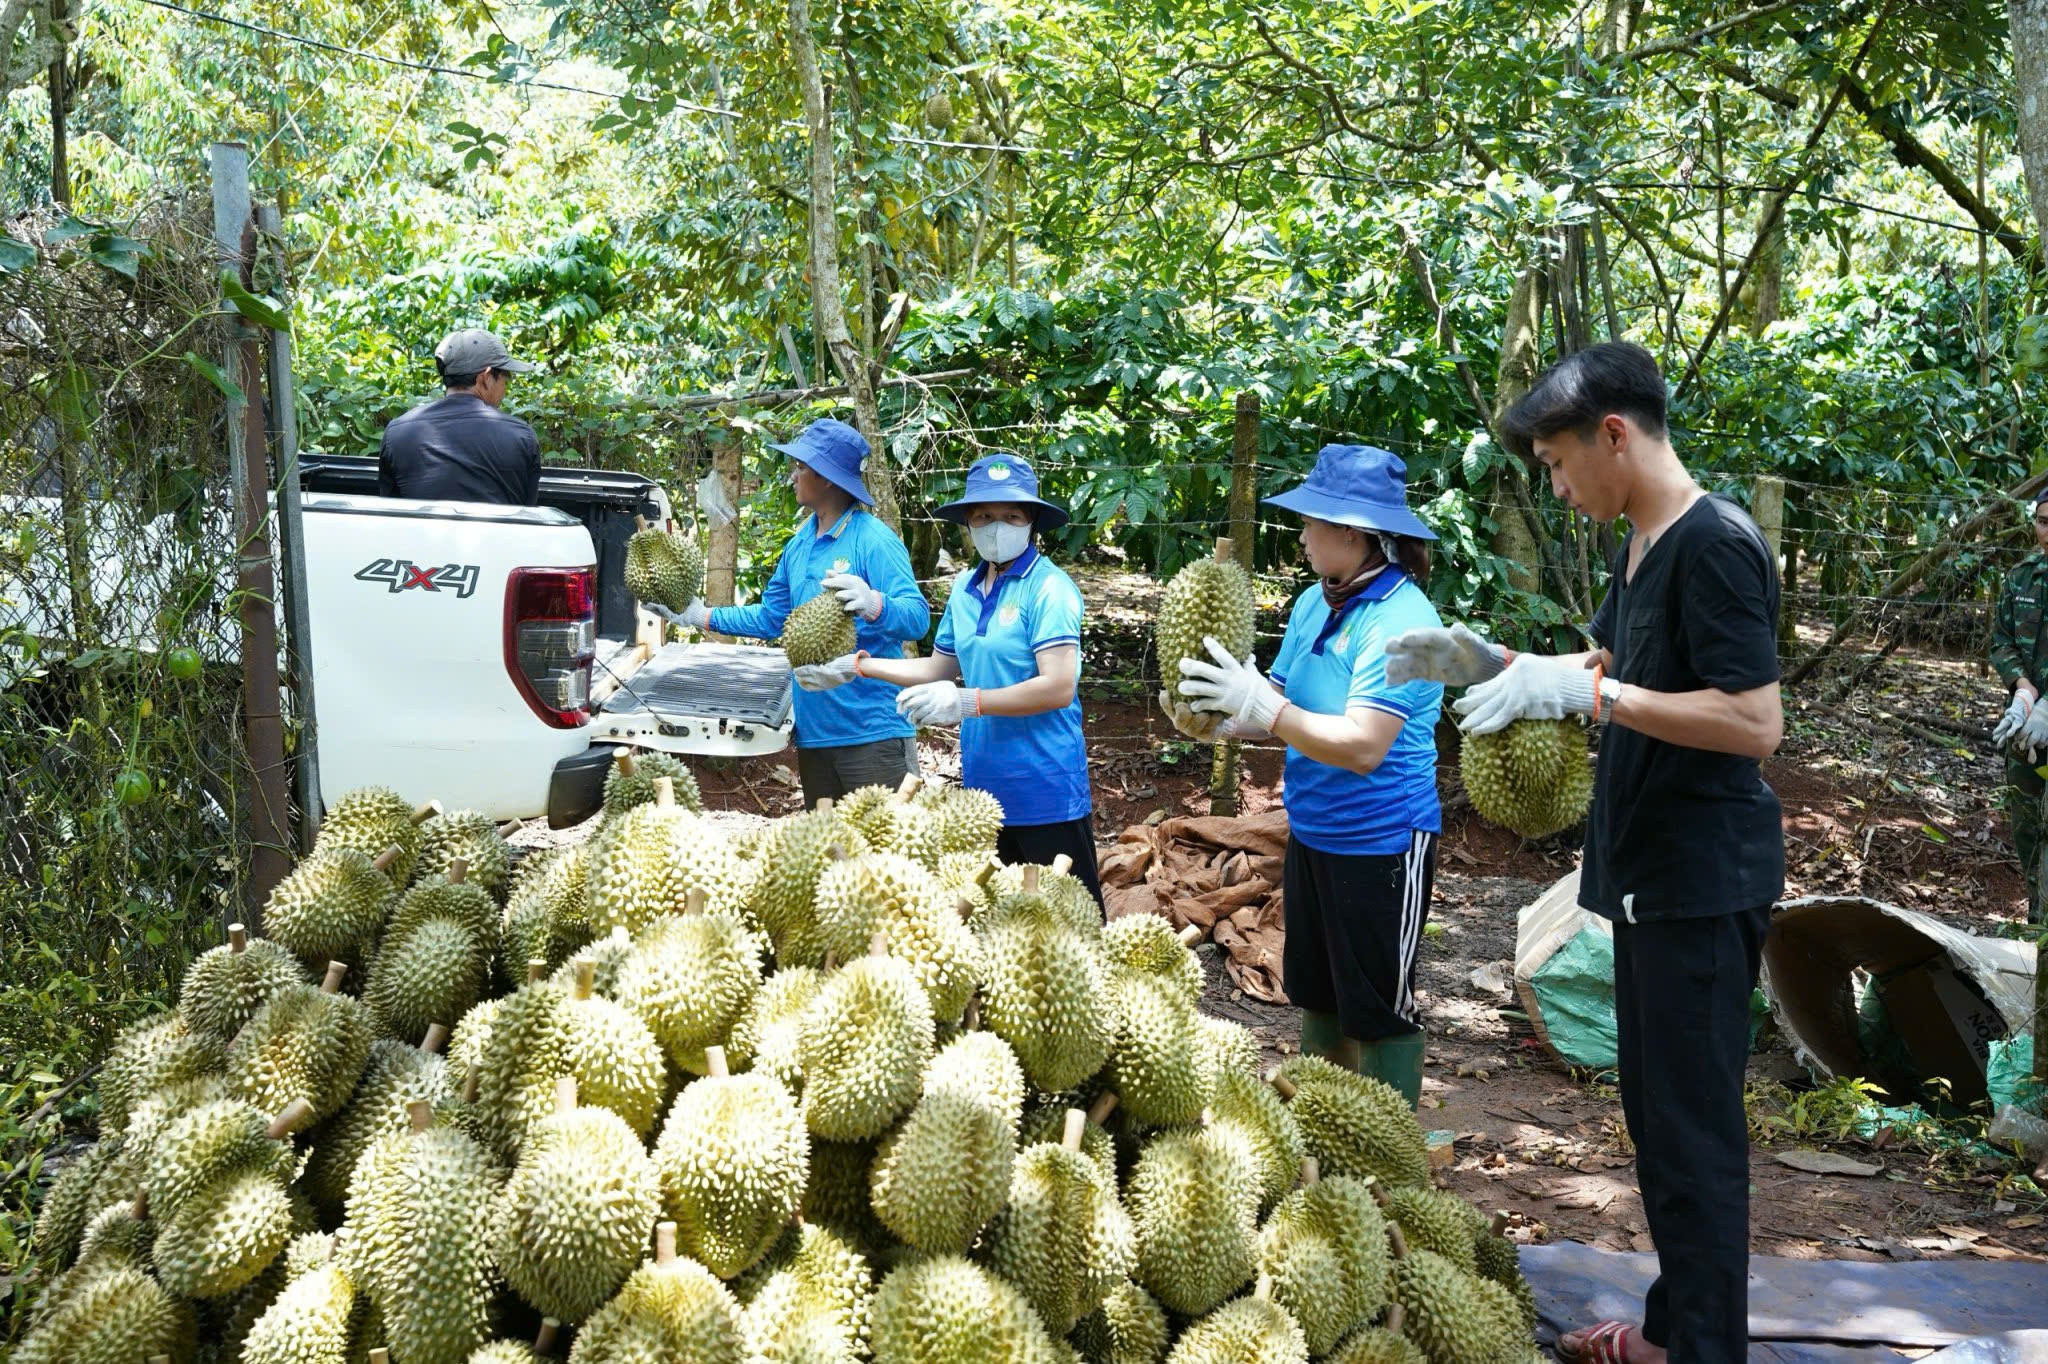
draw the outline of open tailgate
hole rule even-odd
[[[788,745],[793,722],[791,701],[792,673],[781,649],[727,644],[674,642],[662,646],[646,663],[621,680],[593,718],[589,736],[594,743],[623,743],[671,753],[742,755],[773,753]]]

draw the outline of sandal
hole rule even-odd
[[[1562,1358],[1581,1361],[1585,1364],[1626,1364],[1630,1339],[1636,1328],[1623,1322],[1608,1320],[1599,1323],[1588,1330],[1582,1338],[1577,1353],[1564,1355],[1560,1344],[1559,1354]]]

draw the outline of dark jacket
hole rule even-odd
[[[2045,615],[2048,611],[2048,557],[2036,554],[2016,566],[2007,577],[1995,607],[1990,661],[2010,691],[2023,675],[2038,686],[2043,682],[2040,654]]]
[[[531,506],[538,502],[540,459],[536,434],[527,422],[494,408],[470,392],[453,392],[422,404],[393,420],[384,431],[379,458],[379,490],[382,495],[435,500],[455,500]]]

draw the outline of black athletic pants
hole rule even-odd
[[[1737,1364],[1747,1358],[1747,1311],[1749,1146],[1742,1090],[1749,1047],[1750,1004],[1770,915],[1768,906],[1729,914],[1614,924],[1614,975],[1620,1087],[1627,1127],[1635,1147],[1638,1179],[1649,1230],[1659,1257],[1660,1274],[1646,1295],[1642,1334],[1667,1350],[1672,1364]]]
[[[858,744],[797,749],[798,777],[807,808],[814,808],[821,798],[839,799],[861,786],[880,785],[895,789],[903,777],[919,771],[914,737],[905,736]]]
[[[1337,1015],[1344,1036],[1368,1043],[1421,1031],[1415,1020],[1414,973],[1431,900],[1437,835],[1415,830],[1404,852],[1385,854],[1342,854],[1316,850],[1290,836],[1283,864],[1284,987],[1290,1000],[1304,1010]]]
[[[1103,904],[1091,815],[1074,820],[1034,825],[1006,825],[998,834],[997,855],[1006,864],[1029,864],[1048,865],[1061,853],[1068,855],[1073,863],[1069,873],[1085,882],[1099,906]]]

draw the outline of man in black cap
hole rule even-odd
[[[2037,552],[2016,566],[2005,580],[1996,604],[1990,661],[2010,690],[2008,706],[1991,737],[2005,751],[2007,781],[2003,801],[2013,842],[2028,888],[2030,922],[2044,923],[2038,861],[2042,827],[2043,779],[2036,768],[2048,755],[2048,706],[2039,705],[2041,688],[2048,679],[2048,662],[2042,655],[2048,612],[2048,489],[2035,499],[2032,523]]]
[[[441,398],[423,403],[390,422],[384,431],[379,460],[379,493],[385,496],[534,506],[538,500],[540,461],[537,437],[530,424],[501,410],[511,374],[531,372],[536,366],[511,356],[500,338],[483,329],[465,329],[449,334],[436,350],[435,359],[446,392]]]

